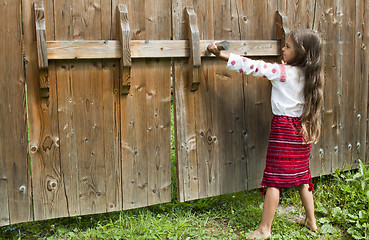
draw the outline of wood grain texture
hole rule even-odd
[[[118,26],[118,33],[120,42],[121,50],[120,70],[121,74],[121,94],[128,94],[130,89],[131,81],[131,49],[130,30],[128,18],[128,11],[126,5],[117,5],[117,18],[119,19]]]
[[[49,60],[72,59],[101,59],[122,58],[122,50],[120,41],[112,40],[104,40],[100,41],[47,41],[47,52]],[[189,40],[133,40],[131,43],[131,58],[181,58],[190,56]],[[229,41],[230,47],[225,53],[233,53],[248,56],[280,56],[280,41],[272,40],[235,40]],[[200,40],[200,51],[201,57],[216,57],[207,51],[207,46],[213,41],[218,41],[216,40]]]
[[[122,95],[120,100],[121,110],[121,125],[122,169],[123,195],[123,209],[135,208],[170,201],[170,126],[170,91],[171,63],[170,59],[138,59],[132,61],[131,72],[131,87],[128,95]],[[128,12],[132,40],[170,40],[171,31],[170,1],[146,1],[140,0],[135,2],[129,1],[117,1],[113,4],[126,4]]]
[[[21,12],[21,1],[3,1],[0,8],[0,49],[1,53],[0,58],[0,226],[22,222],[31,221],[33,217],[32,206],[31,184],[28,149],[27,118],[24,71],[22,35]]]
[[[368,68],[369,68],[367,48],[368,44],[368,32],[369,6],[368,2],[356,0],[355,18],[356,23],[354,32],[355,36],[354,40],[355,42],[355,64],[354,87],[354,93],[353,132],[353,154],[352,159],[365,161],[364,160],[366,152],[366,141],[367,137],[365,117],[367,115],[368,97]]]
[[[47,69],[48,67],[47,49],[46,46],[46,32],[45,15],[45,11],[44,7],[43,2],[35,2],[34,5],[35,18],[36,34],[37,47],[38,59],[38,65],[40,69]],[[47,86],[48,85],[44,86],[40,83],[42,88]]]
[[[368,55],[369,47],[369,33],[368,29],[369,17],[369,5],[366,1],[366,5],[364,6],[365,12],[363,16],[365,23],[362,32],[363,40],[362,51],[361,56],[363,56],[364,61],[363,65],[364,67],[362,71],[363,75],[362,74],[362,79],[363,83],[362,88],[363,93],[362,96],[363,102],[363,106],[362,110],[363,112],[362,116],[367,116],[367,119],[369,119],[369,103],[368,105],[369,99],[368,87],[369,77],[369,53]],[[361,134],[360,141],[364,147],[362,154],[365,156],[359,156],[364,159],[367,164],[369,161],[368,153],[369,147],[368,141],[369,133],[369,122],[364,117],[360,126],[361,130],[360,129]],[[366,134],[364,140],[364,133],[366,128]],[[366,148],[364,143],[364,142],[366,143]],[[364,96],[367,95],[367,97]],[[366,100],[366,105],[365,103]],[[366,110],[366,115],[365,113]],[[366,121],[366,125],[365,122]]]
[[[307,28],[317,30],[321,36],[323,47],[323,75],[325,80],[322,136],[318,144],[313,146],[310,165],[313,176],[329,174],[338,169],[356,165],[359,159],[368,161],[368,91],[369,33],[367,29],[369,6],[367,1],[346,2],[342,0],[265,1],[241,0],[212,1],[176,0],[85,0],[43,1],[44,9],[41,32],[46,44],[41,51],[48,68],[49,98],[42,98],[39,67],[38,57],[34,5],[34,0],[4,0],[0,6],[0,49],[2,53],[0,64],[0,116],[0,141],[0,226],[26,221],[38,220],[129,209],[170,201],[171,178],[170,167],[170,81],[173,76],[175,120],[178,197],[180,202],[250,189],[259,187],[264,167],[271,119],[270,100],[270,83],[266,80],[225,70],[225,63],[206,52],[207,45],[215,39],[230,41],[230,52],[241,55],[254,56],[270,62],[276,61],[280,53],[280,41],[276,40],[275,10],[283,11],[287,17],[287,24],[290,29]],[[118,4],[126,4],[130,24],[132,85],[127,95],[120,95],[120,58],[124,56],[119,38],[117,8]],[[197,16],[201,63],[199,67],[199,89],[191,92],[190,70],[190,33],[185,16],[185,7],[192,7]],[[29,104],[29,128],[32,183],[29,169],[25,101],[25,75],[27,79],[27,96]],[[21,16],[22,12],[24,34],[22,38]]]
[[[186,21],[188,25],[189,39],[189,45],[190,51],[189,64],[192,71],[190,71],[189,76],[192,85],[191,90],[194,91],[198,89],[198,86],[200,82],[199,69],[201,65],[200,40],[200,35],[197,22],[197,16],[193,8],[189,8],[187,7],[185,11]]]
[[[49,78],[50,96],[53,98],[41,98],[43,93],[41,92],[39,83],[40,75],[39,68],[37,64],[37,48],[34,36],[35,36],[34,15],[32,8],[34,1],[23,1],[22,3],[24,28],[26,73],[28,85],[29,120],[30,130],[30,147],[32,171],[34,210],[34,216],[36,220],[48,219],[53,218],[67,216],[67,200],[65,197],[63,178],[60,168],[58,123],[55,72],[55,68],[53,64],[49,65]],[[53,20],[53,11],[44,11],[45,25],[49,27]],[[46,40],[54,40],[53,30],[48,33],[46,30],[45,34]],[[52,5],[48,1],[43,7],[52,9]]]
[[[246,177],[246,156],[243,145],[244,120],[243,87],[242,75],[238,79],[235,74],[225,71],[223,62],[203,59],[200,69],[200,83],[198,91],[194,93],[189,92],[188,72],[184,69],[189,66],[180,60],[175,61],[175,92],[176,139],[177,152],[178,196],[180,201],[184,201],[218,195],[247,188]],[[197,16],[208,16],[208,18],[199,20],[200,35],[207,39],[240,40],[240,34],[238,29],[230,30],[232,26],[230,18],[234,15],[222,15],[229,13],[224,10],[230,7],[230,1],[214,6],[211,1],[205,1],[201,3],[197,3],[190,1],[182,2],[174,1],[173,22],[180,22],[184,17],[184,6],[195,7]],[[183,34],[179,31],[174,31],[174,40],[185,39],[189,33]],[[230,12],[234,11],[235,16],[240,8],[237,4]],[[214,24],[218,26],[216,32],[213,26]],[[227,95],[227,99],[222,97]]]
[[[49,83],[48,62],[46,42],[46,32],[45,15],[45,11],[44,7],[43,2],[35,2],[34,5],[35,18],[36,34],[37,50],[38,56],[39,78],[41,97],[45,98],[49,98]]]
[[[68,202],[68,212],[70,216],[120,210],[122,206],[121,199],[121,182],[119,144],[120,139],[119,128],[119,91],[116,87],[119,83],[118,64],[115,60],[95,60],[85,61],[63,61],[57,62],[57,68],[59,123],[60,139],[63,151],[61,153],[62,168],[65,175],[65,180]],[[112,12],[111,7],[99,1],[68,2],[55,3],[55,39],[60,40],[99,40],[112,38],[110,33],[111,25]],[[110,16],[101,16],[105,12]]]
[[[340,68],[342,69],[342,82],[339,83],[340,87],[339,91],[340,93],[340,120],[339,124],[340,128],[339,144],[338,167],[341,168],[349,169],[354,162],[353,156],[352,155],[356,148],[356,144],[353,139],[354,111],[354,94],[355,82],[351,82],[355,77],[355,64],[352,63],[355,58],[355,51],[346,51],[349,49],[355,49],[355,40],[356,34],[355,29],[356,21],[355,12],[356,8],[353,4],[343,0],[338,9],[341,10],[343,24],[342,25],[342,31],[340,35],[341,55],[342,59]]]

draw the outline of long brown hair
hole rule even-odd
[[[288,64],[301,67],[305,77],[305,82],[303,90],[305,101],[301,118],[302,124],[302,133],[307,143],[316,143],[319,138],[321,130],[321,112],[323,104],[323,78],[321,74],[321,67],[322,63],[321,58],[321,41],[319,36],[315,31],[308,29],[298,30],[290,32],[289,35],[295,47],[296,55],[292,62]]]

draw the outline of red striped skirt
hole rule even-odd
[[[303,184],[310,184],[309,191],[313,189],[309,165],[309,161],[311,149],[311,145],[305,143],[304,139],[300,131],[301,129],[301,118],[297,117],[281,116],[276,115],[273,118],[271,125],[271,129],[266,160],[266,164],[261,185],[265,187],[275,187],[279,188],[297,186]]]

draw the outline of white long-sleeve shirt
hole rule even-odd
[[[282,115],[294,117],[300,117],[303,112],[304,96],[303,92],[304,82],[304,75],[301,68],[288,65],[268,63],[260,60],[253,60],[249,58],[233,54],[231,54],[227,63],[227,69],[247,74],[247,75],[251,74],[257,77],[265,77],[271,81],[272,85],[271,101],[272,111],[274,115]]]

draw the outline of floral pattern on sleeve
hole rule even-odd
[[[278,80],[281,82],[285,82],[286,80],[285,68],[283,64],[269,63],[259,60],[253,60],[249,58],[233,54],[231,54],[227,63],[227,69],[247,74],[247,75],[251,74],[256,77],[264,77],[270,80]]]

